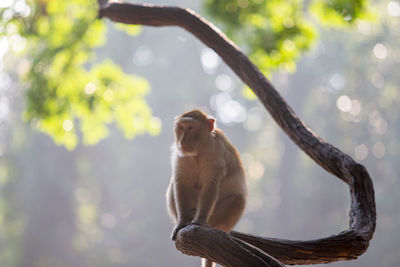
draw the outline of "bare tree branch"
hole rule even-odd
[[[188,255],[197,256],[210,259],[212,261],[227,267],[231,266],[252,267],[258,266],[275,267],[280,267],[284,266],[272,257],[258,249],[224,232],[207,226],[190,225],[179,231],[176,242],[176,247],[182,252]]]
[[[232,235],[261,249],[285,263],[292,264],[324,263],[341,260],[355,259],[366,250],[375,230],[376,222],[376,214],[373,185],[370,177],[364,166],[357,163],[349,156],[319,137],[303,123],[260,71],[240,50],[234,43],[217,28],[190,10],[178,7],[121,3],[112,3],[100,6],[99,17],[106,17],[116,22],[154,26],[178,26],[193,34],[206,45],[213,49],[226,63],[255,93],[277,123],[292,140],[319,165],[348,184],[351,196],[350,226],[348,231],[342,232],[334,236],[316,240],[302,242],[276,239],[269,239],[251,236],[243,233],[233,232]],[[177,245],[184,253],[206,257],[214,261],[230,265],[214,253],[204,255],[204,250],[196,250],[193,246],[187,249]],[[183,229],[187,237],[196,238],[191,241],[204,240],[195,244],[201,246],[207,243],[207,239],[202,239],[199,235],[186,234],[195,229],[190,226]],[[176,244],[181,244],[180,237]],[[234,256],[234,251],[229,257]],[[217,242],[214,237],[213,242]]]
[[[328,263],[333,261],[346,260],[351,260],[355,259],[367,249],[369,243],[362,240],[356,242],[353,240],[357,239],[357,235],[352,231],[346,231],[336,235],[318,240],[302,241],[295,241],[272,238],[264,238],[237,232],[231,232],[231,235],[257,247],[283,263],[290,265],[296,265]]]

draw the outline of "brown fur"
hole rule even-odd
[[[206,224],[226,232],[230,231],[241,217],[245,206],[247,190],[244,170],[237,150],[229,141],[221,130],[213,128],[214,120],[202,111],[194,110],[182,114],[175,119],[175,141],[172,147],[172,177],[167,192],[168,211],[176,223],[171,237],[174,241],[180,229],[191,223]],[[211,261],[204,261],[205,266],[213,266]]]

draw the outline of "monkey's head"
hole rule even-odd
[[[193,156],[197,155],[204,141],[209,137],[211,133],[214,129],[214,124],[215,120],[203,112],[199,110],[192,110],[181,115],[175,118],[175,142],[180,152],[184,155]]]

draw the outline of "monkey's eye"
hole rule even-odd
[[[180,130],[184,130],[184,128],[181,124],[178,128]]]
[[[188,130],[193,130],[194,127],[191,125],[189,125],[188,128]]]

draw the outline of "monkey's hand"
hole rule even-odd
[[[193,220],[191,224],[195,225],[204,226],[209,226],[207,227],[211,226],[206,222],[208,221],[202,220]]]
[[[186,221],[184,222],[179,222],[175,228],[173,229],[171,237],[172,240],[175,241],[178,233],[179,231],[180,230],[186,226],[190,224],[190,221]]]
[[[195,225],[204,226],[209,226],[209,224],[205,221],[207,220],[203,220],[198,219],[194,220],[193,220],[191,224]]]

